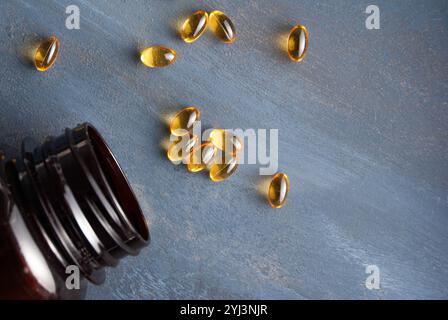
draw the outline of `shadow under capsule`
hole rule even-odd
[[[187,18],[188,20],[189,14],[185,12],[178,17],[174,18],[170,21],[170,33],[173,38],[180,41],[183,41],[181,35],[181,30],[184,23]]]
[[[144,43],[139,42],[137,43],[136,43],[132,53],[133,57],[133,59],[138,66],[144,67],[146,68],[143,64],[141,60],[141,56],[144,49],[148,47],[143,44]]]
[[[140,48],[140,44],[138,43],[134,43],[134,44],[130,46],[123,49],[123,51],[127,56],[129,61],[136,65],[138,65],[141,63],[140,58],[142,49]]]
[[[272,177],[273,176],[259,176],[257,180],[257,189],[258,199],[262,202],[266,204],[268,201],[268,196],[269,188]]]
[[[282,60],[288,61],[290,60],[288,56],[288,40],[290,32],[293,27],[294,26],[288,25],[281,25],[276,28],[273,34],[274,34],[273,39],[273,43],[278,57],[281,57]]]
[[[27,37],[24,42],[22,46],[18,48],[19,55],[19,60],[27,67],[31,68],[35,68],[35,58],[36,52],[39,46],[39,45],[47,38],[36,35],[32,35]]]
[[[168,136],[166,137],[162,137],[159,144],[160,146],[160,151],[162,156],[165,157],[167,156],[167,153],[170,146],[172,142]]]
[[[160,127],[160,130],[158,130],[159,134],[157,138],[159,142],[160,150],[160,154],[163,158],[167,158],[167,153],[170,146],[172,142],[170,139],[169,122],[170,117],[169,117],[168,113],[166,114],[162,113],[160,116],[160,121],[158,127]]]

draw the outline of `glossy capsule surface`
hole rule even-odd
[[[227,15],[220,11],[216,10],[211,12],[209,16],[209,22],[210,28],[217,37],[222,41],[226,43],[233,43],[236,39],[236,32],[235,27],[233,23]]]
[[[202,10],[199,10],[194,13],[188,18],[186,19],[181,28],[181,37],[186,43],[191,43],[195,41],[206,31],[208,24],[208,13]]]
[[[197,136],[185,136],[180,137],[175,141],[172,142],[168,149],[167,154],[168,159],[173,162],[177,162],[181,161],[189,156],[191,151],[195,147],[199,140]]]
[[[216,147],[210,142],[205,142],[199,147],[195,148],[191,151],[187,168],[191,172],[199,172],[205,169],[208,165],[212,163],[216,155],[217,151]]]
[[[268,195],[268,200],[270,204],[273,208],[281,208],[286,203],[289,191],[289,179],[287,175],[283,173],[277,173],[272,179],[269,186]]]
[[[54,64],[59,54],[60,42],[58,38],[53,36],[40,43],[40,44],[36,50],[34,58],[34,63],[37,70],[44,72],[51,68]]]
[[[144,49],[141,53],[140,59],[143,64],[148,67],[153,68],[159,68],[168,66],[172,64],[176,61],[176,56],[177,56],[176,52],[172,49],[167,47],[161,46],[153,46]]]
[[[305,57],[307,53],[308,47],[308,42],[309,36],[308,31],[306,27],[299,24],[291,29],[288,39],[287,48],[290,59],[296,62],[302,61]]]
[[[219,182],[227,179],[235,173],[238,167],[238,161],[237,157],[232,156],[228,154],[218,157],[217,162],[215,159],[214,163],[210,166],[210,170],[209,175],[210,179],[215,182]]]
[[[243,149],[243,144],[241,139],[230,130],[222,129],[214,129],[210,132],[209,139],[217,148],[234,156]]]
[[[170,122],[170,131],[173,135],[180,136],[191,133],[193,129],[195,122],[200,120],[200,111],[195,107],[188,107],[181,110],[174,115]]]

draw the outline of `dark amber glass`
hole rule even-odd
[[[120,259],[128,255],[137,255],[142,247],[149,243],[148,225],[126,178],[112,153],[96,129],[89,124],[83,124],[72,130],[67,129],[64,134],[56,138],[49,138],[41,146],[28,139],[23,142],[21,156],[0,162],[0,299],[83,299],[88,281],[98,285],[104,281],[104,267],[117,265]],[[67,269],[70,265],[78,268],[80,275],[80,289],[72,289],[66,286]]]

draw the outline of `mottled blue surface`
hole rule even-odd
[[[105,1],[31,1],[1,0],[0,5],[0,142],[16,146],[25,135],[41,139],[84,121],[92,122],[105,136],[128,175],[151,226],[152,244],[137,258],[130,258],[108,273],[107,283],[99,287],[90,286],[88,297],[113,299],[130,298],[148,299],[185,298],[348,298],[352,299],[415,298],[448,298],[448,1],[317,1],[313,0],[181,1]],[[214,184],[203,175],[195,175],[171,164],[162,153],[159,141],[168,133],[161,119],[163,114],[193,104],[202,111],[203,126],[238,128],[279,128],[279,169],[289,174],[291,182],[289,202],[280,210],[272,210],[257,193],[258,165],[241,166],[237,174],[224,183]],[[223,10],[234,20],[239,38],[233,45],[221,44],[209,33],[191,46],[181,42],[175,28],[177,18],[198,8]],[[62,40],[61,55],[52,71],[43,74],[34,70],[25,57],[26,49],[35,39],[57,34]],[[290,62],[279,44],[282,35],[299,21],[310,30],[310,51],[303,64]],[[160,43],[178,50],[178,62],[164,70],[150,70],[138,63],[137,48]],[[65,7],[75,3],[81,8],[81,30],[70,31],[65,28]],[[381,10],[381,30],[368,31],[365,26],[367,4],[377,4]],[[365,286],[365,269],[370,263],[380,267],[381,289],[369,291]]]

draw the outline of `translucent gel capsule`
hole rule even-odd
[[[210,170],[209,175],[211,180],[215,182],[219,182],[227,179],[236,172],[238,166],[238,162],[237,157],[232,156],[228,154],[226,156],[222,155],[210,166]]]
[[[270,204],[273,208],[280,208],[286,203],[288,195],[289,189],[289,180],[287,175],[283,173],[277,173],[272,179],[269,186],[268,193],[268,200]]]
[[[191,150],[195,147],[199,140],[197,136],[182,136],[184,137],[179,137],[178,140],[172,142],[168,149],[167,154],[168,159],[173,162],[177,162],[181,161],[190,155]]]
[[[216,10],[210,13],[209,20],[210,28],[219,39],[226,43],[233,43],[236,39],[236,33],[235,28],[232,22],[223,12]]]
[[[186,43],[191,43],[195,41],[204,33],[207,28],[208,24],[208,13],[202,10],[199,10],[194,13],[186,20],[182,26],[181,31],[181,37]]]
[[[216,147],[210,142],[205,142],[199,147],[195,148],[191,151],[187,168],[191,172],[199,172],[203,170],[212,163],[217,153]]]
[[[161,46],[152,46],[154,47],[149,47],[143,50],[140,57],[142,63],[146,66],[152,68],[157,68],[164,67],[168,66],[172,64],[176,61],[176,53],[173,49]]]
[[[288,50],[288,54],[291,60],[298,62],[302,61],[305,57],[307,52],[308,46],[308,37],[309,39],[308,30],[303,26],[299,24],[293,27],[289,35],[288,40],[287,46]]]
[[[34,58],[34,63],[37,70],[44,72],[51,68],[54,64],[59,54],[60,42],[56,36],[52,36],[41,43],[36,50]]]
[[[237,153],[243,149],[243,144],[240,138],[232,133],[230,130],[220,129],[213,129],[210,133],[209,140],[219,149],[230,154],[235,156]]]
[[[193,107],[187,107],[175,114],[170,123],[170,130],[173,135],[180,136],[187,134],[192,132],[194,123],[200,120],[200,112],[197,108]]]

